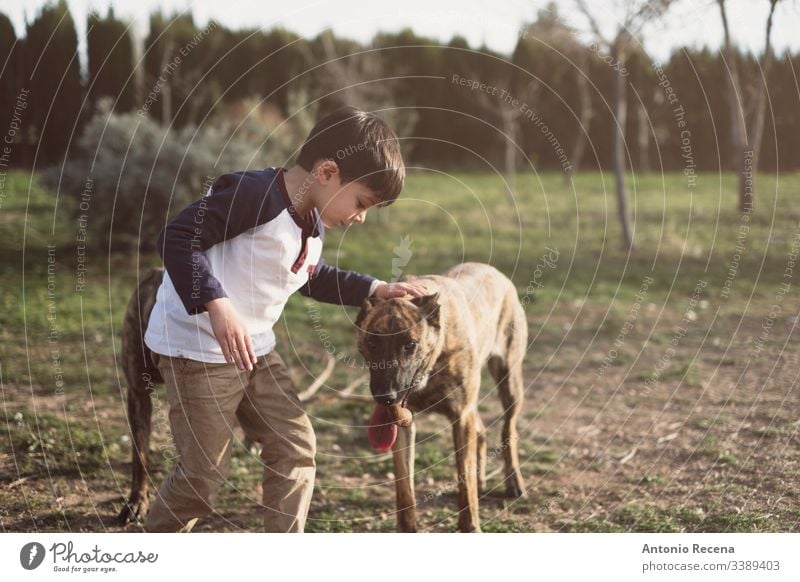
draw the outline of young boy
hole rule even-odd
[[[364,222],[369,207],[393,203],[402,189],[405,171],[396,135],[380,118],[353,108],[343,108],[318,121],[304,144],[295,166],[225,174],[216,180],[205,197],[185,208],[160,234],[158,245],[166,270],[144,338],[166,383],[170,424],[180,461],[163,483],[144,524],[148,531],[168,532],[189,531],[199,518],[211,512],[219,489],[227,478],[236,421],[250,438],[262,443],[264,527],[269,532],[303,532],[315,478],[316,438],[281,357],[276,353],[273,327],[290,295],[296,291],[322,302],[358,306],[371,294],[381,298],[424,295],[424,288],[406,283],[387,284],[372,277],[325,264],[321,258],[324,229]]]

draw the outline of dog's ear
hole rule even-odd
[[[438,328],[439,326],[440,305],[438,301],[439,299],[439,293],[437,292],[432,294],[419,297],[414,297],[411,301],[419,310],[423,316],[428,322],[431,325]]]
[[[369,312],[373,309],[376,304],[382,300],[374,296],[370,296],[365,299],[362,304],[361,309],[355,321],[355,326],[361,329],[362,324]]]

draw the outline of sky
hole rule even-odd
[[[117,16],[131,19],[139,33],[146,34],[149,13],[160,8],[168,14],[190,10],[201,28],[211,17],[231,29],[261,27],[267,29],[280,25],[304,37],[313,37],[326,28],[332,28],[336,34],[367,43],[377,31],[397,31],[410,26],[417,34],[446,42],[456,34],[464,36],[473,48],[477,48],[484,44],[495,51],[510,54],[516,44],[521,26],[536,19],[537,12],[547,5],[547,0],[403,0],[399,3],[367,0],[67,0],[78,30],[79,39],[85,39],[86,16],[89,10],[96,9],[103,15],[112,4]],[[662,21],[645,29],[640,41],[655,60],[665,61],[677,46],[719,48],[723,36],[717,0],[679,0]],[[735,42],[750,52],[761,53],[764,45],[764,28],[768,11],[768,0],[727,0],[731,33]],[[800,1],[783,0],[776,12],[773,31],[773,46],[778,53],[787,50],[800,53]],[[25,18],[32,19],[47,0],[0,0],[0,10],[11,18],[18,36],[24,35]],[[605,34],[614,28],[616,8],[626,0],[589,0],[588,5],[597,12],[599,23]],[[589,30],[571,0],[557,1],[559,14],[564,21],[581,29]],[[79,51],[85,55],[85,45]]]

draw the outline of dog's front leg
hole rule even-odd
[[[408,427],[398,427],[398,436],[392,448],[395,473],[397,520],[397,532],[416,532],[416,513],[415,508],[416,504],[414,486],[415,438],[415,425],[413,421]]]
[[[480,532],[477,485],[477,439],[475,410],[464,411],[460,418],[453,423],[453,435],[456,454],[457,473],[458,473],[459,530],[463,532]]]

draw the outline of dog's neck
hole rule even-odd
[[[445,346],[447,334],[448,319],[448,315],[445,305],[440,304],[438,317],[439,331],[437,340],[433,347],[428,354],[423,365],[418,372],[419,377],[426,377],[430,375],[437,361],[445,350]]]

